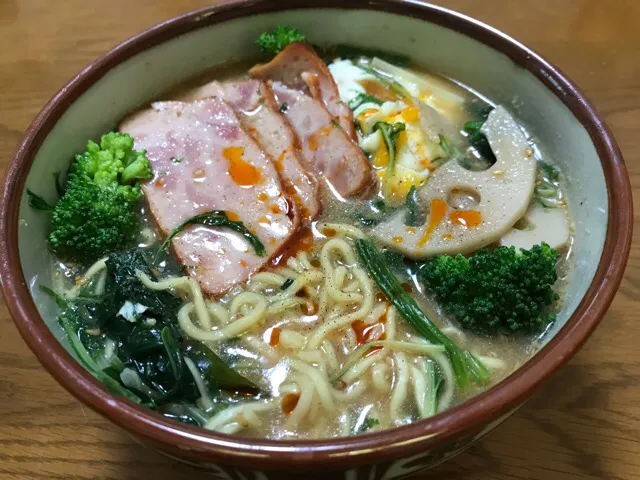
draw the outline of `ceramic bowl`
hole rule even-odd
[[[629,251],[632,229],[632,209],[630,187],[623,160],[611,133],[576,86],[556,68],[524,46],[495,29],[449,10],[408,0],[249,0],[226,3],[174,18],[122,43],[78,74],[50,101],[30,126],[11,163],[4,188],[0,216],[0,268],[7,305],[23,337],[45,367],[73,395],[150,446],[170,456],[213,470],[222,478],[267,479],[302,473],[308,478],[344,475],[348,479],[394,479],[424,469],[455,455],[508,417],[546,380],[574,354],[597,325],[612,300],[621,279]],[[221,64],[254,54],[257,34],[278,24],[295,25],[317,44],[348,44],[408,55],[420,65],[460,81],[497,102],[507,105],[569,175],[567,192],[575,224],[575,270],[562,312],[540,351],[513,375],[479,396],[439,415],[401,428],[346,438],[318,441],[265,441],[224,435],[176,423],[108,392],[74,360],[55,336],[55,306],[29,289],[38,278],[46,278],[48,259],[46,239],[48,217],[27,207],[26,187],[54,199],[53,172],[65,170],[75,152],[82,151],[86,141],[112,129],[127,112],[145,104],[169,88]]]

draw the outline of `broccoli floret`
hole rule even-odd
[[[526,250],[516,251],[515,247],[499,247],[493,250],[483,249],[468,258],[463,256],[438,256],[420,267],[420,277],[428,290],[435,295],[445,311],[457,319],[464,328],[486,335],[520,332],[540,332],[555,320],[555,314],[548,309],[558,297],[552,288],[557,279],[556,264],[559,254],[548,245],[543,243]]]
[[[99,256],[117,250],[133,238],[138,222],[133,206],[143,197],[137,181],[152,178],[151,166],[144,151],[133,151],[133,140],[129,135],[112,132],[102,137],[99,145],[92,141],[88,142],[86,152],[77,156],[71,166],[64,194],[53,211],[52,228],[49,238],[50,243],[54,251],[82,257],[89,256]]]
[[[274,56],[281,52],[289,44],[296,42],[304,42],[307,38],[296,29],[288,26],[279,25],[275,27],[272,32],[263,32],[258,38],[256,42],[257,44],[263,52]]]

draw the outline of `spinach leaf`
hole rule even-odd
[[[192,360],[200,372],[207,383],[211,392],[218,388],[226,391],[243,395],[254,396],[263,393],[260,387],[238,373],[228,365],[209,348],[199,342],[188,340],[185,343],[184,354]]]
[[[380,424],[379,420],[375,418],[367,416],[363,422],[357,429],[355,433],[356,435],[361,434]]]
[[[441,134],[439,134],[439,144],[442,149],[447,157],[451,157],[454,152],[453,149],[454,147],[450,144],[445,136]]]
[[[383,200],[379,199],[366,203],[364,208],[363,208],[355,215],[358,222],[365,227],[371,227],[377,225],[388,215],[394,211],[394,209],[390,208]]]
[[[548,180],[554,182],[559,180],[560,173],[558,169],[554,166],[544,161],[540,160],[537,164],[538,168],[544,177]]]
[[[46,211],[52,211],[56,208],[47,202],[41,197],[31,191],[31,190],[27,189],[28,201],[29,206],[37,210]]]
[[[239,221],[233,221],[229,219],[225,211],[214,210],[208,212],[196,215],[186,220],[177,226],[169,235],[161,245],[159,252],[165,250],[173,238],[184,230],[188,225],[202,225],[212,227],[223,227],[228,228],[241,234],[251,245],[254,249],[257,255],[261,256],[265,256],[265,247],[259,239],[244,226],[243,222]]]
[[[382,134],[385,144],[388,150],[389,156],[385,178],[387,181],[392,176],[395,169],[397,140],[400,133],[405,130],[406,127],[404,123],[397,122],[399,123],[390,124],[386,122],[376,122],[373,127],[373,132],[380,130]]]
[[[153,389],[158,394],[151,397],[156,404],[161,404],[178,397],[183,400],[194,401],[200,396],[194,381],[184,361],[179,342],[170,328],[165,327],[160,331],[161,344],[157,349],[134,352],[128,362],[138,373],[142,381]]]
[[[152,280],[156,281],[156,276],[149,266],[142,252],[138,248],[127,252],[110,255],[107,260],[107,278],[105,290],[111,297],[112,308],[116,313],[126,301],[146,306],[145,316],[153,318],[162,318],[175,317],[183,302],[168,291],[155,291],[148,289],[139,279],[136,273],[141,272],[145,274]]]
[[[123,347],[127,356],[144,356],[157,351],[164,347],[163,340],[161,336],[161,330],[157,328],[149,327],[142,325],[135,325],[123,343]]]
[[[556,208],[560,206],[561,202],[561,198],[559,184],[560,173],[558,169],[552,165],[542,160],[538,160],[537,164],[536,179],[535,196],[539,203],[545,208]]]
[[[184,363],[183,358],[180,352],[180,348],[179,344],[173,336],[170,330],[166,327],[164,327],[161,333],[161,337],[167,356],[172,373],[179,384],[184,368]]]
[[[415,186],[412,186],[407,195],[405,204],[406,210],[405,221],[405,225],[412,227],[420,226],[424,224],[426,219],[426,213],[423,208],[421,208],[418,192]]]
[[[349,101],[348,106],[353,112],[364,103],[372,103],[378,105],[382,105],[384,102],[376,97],[365,93],[360,92],[353,98]]]
[[[467,121],[462,128],[469,134],[468,139],[471,146],[477,153],[481,157],[493,165],[497,160],[493,152],[485,135],[480,131],[486,120],[487,119],[480,119],[482,120]]]
[[[88,372],[102,382],[109,391],[115,394],[123,396],[136,403],[142,403],[142,399],[130,390],[121,385],[118,381],[103,371],[91,356],[78,336],[79,326],[79,322],[74,312],[73,305],[61,296],[57,294],[50,288],[40,285],[40,290],[52,297],[61,310],[58,317],[58,321],[65,333],[73,351],[80,362]]]
[[[160,411],[169,417],[190,423],[202,424],[210,413],[200,411],[194,406],[170,408],[165,412],[163,404],[185,405],[200,398],[201,394],[185,360],[186,355],[194,362],[214,400],[217,409],[227,407],[220,399],[220,389],[243,395],[254,395],[262,393],[259,387],[235,371],[205,345],[182,337],[177,321],[177,313],[184,303],[167,291],[154,291],[147,288],[138,278],[139,272],[144,272],[152,281],[157,279],[141,250],[111,254],[106,261],[105,291],[98,296],[90,281],[82,290],[78,298],[68,301],[45,287],[40,287],[55,300],[60,309],[59,320],[78,359],[90,373],[103,382],[110,391]],[[125,304],[145,307],[136,310],[136,315],[129,315],[121,310]]]
[[[475,99],[469,102],[468,102],[466,106],[468,111],[472,117],[484,121],[486,121],[489,115],[494,107],[487,103],[478,99]]]
[[[285,290],[294,283],[294,280],[290,278],[286,280],[285,280],[281,286],[281,290]]]

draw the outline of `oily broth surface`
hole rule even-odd
[[[401,418],[394,422],[388,415],[390,396],[388,391],[378,391],[373,387],[369,378],[362,379],[368,383],[363,394],[354,400],[338,401],[333,414],[322,413],[321,421],[302,422],[294,429],[286,429],[287,413],[283,395],[278,392],[290,369],[287,365],[288,354],[266,360],[260,352],[238,339],[208,345],[244,375],[267,388],[272,395],[279,397],[279,406],[263,414],[261,426],[242,430],[238,435],[255,438],[283,439],[287,438],[316,439],[353,434],[370,414],[380,421],[380,428],[389,428],[420,419],[410,394],[404,404]],[[513,338],[504,336],[489,338],[459,330],[417,281],[414,277],[409,283],[413,295],[433,322],[449,333],[455,343],[477,355],[498,358],[504,367],[493,371],[491,384],[485,387],[473,387],[462,393],[456,390],[451,406],[459,404],[504,379],[531,357],[539,349],[538,337],[532,335]],[[368,200],[342,199],[323,185],[322,191],[323,211],[312,227],[314,243],[308,254],[310,259],[316,259],[327,238],[317,228],[322,222],[354,225],[357,214],[365,208]],[[322,321],[312,312],[296,314],[286,313],[269,317],[266,323],[260,326],[255,336],[268,345],[275,329],[291,328],[306,336],[315,330]],[[246,72],[250,62],[241,62],[218,69],[173,90],[161,98],[178,99],[187,98],[194,89],[210,81],[240,80],[248,78]],[[441,76],[416,69],[415,73],[426,75],[439,86],[471,102],[486,104],[486,99],[477,96],[474,92]],[[345,329],[331,334],[328,338],[335,349],[340,365],[344,365],[357,345]],[[566,288],[571,267],[571,249],[567,248],[558,266],[560,277],[556,287],[561,297]],[[469,112],[463,107],[452,107],[446,113],[461,132],[464,122],[469,119]],[[408,323],[398,315],[396,323],[396,340],[415,339],[415,334]],[[218,301],[227,306],[234,296],[244,290],[245,286],[238,286]],[[390,356],[378,361],[388,363],[393,374],[393,360]],[[385,302],[381,293],[376,289],[377,302]],[[399,380],[392,375],[389,380],[391,387]],[[411,362],[415,361],[417,354],[409,357]],[[364,376],[371,377],[369,370]],[[266,271],[275,269],[267,266]],[[540,149],[535,152],[541,156]]]
[[[368,415],[373,414],[379,421],[382,429],[409,423],[419,420],[413,398],[409,396],[404,406],[401,421],[393,422],[388,415],[390,396],[388,391],[381,392],[372,387],[370,370],[363,380],[367,382],[366,392],[356,399],[337,403],[334,415],[323,413],[321,421],[301,423],[293,432],[285,428],[287,415],[282,408],[271,410],[265,417],[263,424],[258,428],[247,429],[237,434],[247,437],[277,439],[319,439],[352,434]],[[430,319],[442,329],[453,327],[459,334],[447,333],[457,345],[478,355],[500,359],[505,367],[493,371],[491,383],[484,387],[472,386],[465,392],[455,392],[451,406],[459,404],[498,383],[512,373],[534,355],[539,348],[538,340],[541,336],[531,335],[512,337],[501,336],[490,338],[459,330],[432,298],[425,294],[423,287],[414,278],[409,284],[414,296]],[[324,222],[353,224],[355,214],[366,202],[359,200],[346,202],[332,195],[329,189],[324,189],[323,196],[324,210],[314,226]],[[270,391],[277,395],[278,388],[286,374],[286,362],[278,362],[273,366],[267,365],[257,368],[238,368],[242,361],[236,364],[239,371],[256,382],[269,385]],[[260,329],[258,337],[268,341],[270,331],[274,328],[283,327],[300,318],[304,319],[303,324],[297,323],[297,330],[307,336],[320,324],[316,315],[305,315],[295,318],[290,315],[283,315],[268,320]],[[257,363],[258,354],[247,347],[239,348],[236,341],[210,345],[220,356],[228,358],[236,357],[241,353]],[[357,345],[347,340],[344,330],[333,333],[329,338],[338,355],[342,366]],[[408,340],[415,337],[415,332],[405,320],[398,315],[396,325],[396,340]],[[310,258],[316,257],[327,238],[314,228],[314,246]],[[556,285],[558,292],[562,294],[568,280],[566,276],[560,279]],[[565,272],[570,263],[564,255],[560,262],[559,271]],[[223,302],[228,302],[240,288],[226,296]],[[383,294],[376,288],[377,300],[382,302]],[[380,361],[393,365],[393,360],[388,357]],[[397,379],[392,376],[389,380],[392,386]]]
[[[366,384],[363,393],[352,399],[337,399],[332,413],[311,410],[310,418],[293,428],[287,427],[286,396],[280,389],[291,372],[289,361],[295,352],[283,352],[276,345],[270,355],[265,355],[263,347],[243,340],[242,336],[221,342],[208,342],[209,346],[239,372],[265,388],[276,400],[276,407],[260,414],[260,425],[242,430],[236,435],[255,438],[284,439],[316,439],[355,434],[368,417],[375,417],[380,423],[375,429],[389,428],[419,420],[419,416],[411,387],[402,406],[399,418],[392,419],[390,415],[390,393],[399,381],[394,368],[395,359],[388,355],[377,362],[387,362],[389,389],[382,391],[374,387],[369,369],[360,380]],[[448,334],[457,345],[478,355],[500,359],[502,367],[492,371],[492,385],[471,388],[463,393],[455,392],[451,406],[462,402],[505,378],[530,358],[539,348],[539,336],[502,337],[488,338],[459,330],[415,279],[411,279],[407,285],[430,319]],[[344,200],[333,194],[332,189],[322,186],[323,211],[312,227],[313,245],[307,253],[312,262],[316,261],[324,244],[330,239],[320,231],[319,225],[323,223],[357,225],[356,216],[364,210],[369,200],[355,199]],[[263,345],[269,346],[275,329],[289,328],[308,337],[323,323],[312,309],[306,312],[296,313],[290,310],[267,318],[266,322],[249,333]],[[223,67],[186,83],[162,96],[162,100],[187,98],[194,89],[212,80],[239,80],[247,78],[246,71],[253,63],[244,61]],[[340,367],[350,358],[350,354],[358,347],[352,327],[348,327],[331,333],[327,338],[335,351]],[[143,222],[139,241],[140,247],[156,246],[162,238],[146,208],[142,206],[140,212]],[[571,252],[572,238],[558,265],[559,279],[555,288],[562,298],[568,284],[573,263]],[[440,88],[445,88],[468,101],[487,102],[462,86],[437,75],[428,74],[436,79]],[[395,340],[409,341],[416,338],[414,331],[406,321],[397,314]],[[462,106],[447,113],[461,131],[464,122],[469,119],[469,113]],[[246,290],[247,285],[238,285],[217,301],[227,307],[237,294]],[[387,301],[375,287],[375,304],[383,304]],[[418,354],[406,354],[410,366],[417,366]],[[314,368],[319,367],[311,356],[305,362]],[[243,403],[246,399],[231,398],[231,405]],[[536,156],[545,157],[538,147]],[[267,267],[264,271],[275,271],[275,267]],[[72,278],[65,270],[64,278]],[[416,69],[414,73],[423,74],[422,70]],[[338,387],[349,389],[349,384]],[[560,309],[561,299],[556,308]],[[336,373],[331,370],[329,377]]]

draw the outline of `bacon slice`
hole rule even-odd
[[[151,108],[132,115],[122,122],[119,129],[133,136],[136,149],[146,149],[155,175],[143,188],[150,210],[164,234],[168,234],[180,223],[197,214],[213,210],[225,210],[232,220],[239,220],[262,241],[267,252],[266,256],[258,256],[251,245],[239,234],[227,228],[191,226],[173,240],[173,247],[178,257],[191,276],[197,280],[206,294],[221,295],[234,285],[247,280],[250,275],[260,269],[281,248],[297,229],[297,220],[291,218],[290,207],[274,165],[244,130],[231,107],[219,98],[209,98],[190,103],[180,102],[155,102]]]
[[[280,113],[271,93],[265,83],[257,80],[222,83],[218,86],[224,99],[236,112],[243,126],[275,163],[276,170],[281,174],[287,193],[296,200],[300,206],[303,222],[315,218],[320,211],[321,206],[317,181],[314,176],[306,172],[301,162],[295,134],[286,120]]]
[[[371,168],[369,163],[362,151],[347,135],[341,126],[329,113],[322,103],[299,91],[289,88],[280,82],[270,82],[270,88],[278,105],[283,105],[282,110],[301,143],[303,164],[306,169],[315,173],[319,178],[324,177],[342,197],[346,197],[359,191],[372,181]]]
[[[275,163],[276,170],[280,173],[287,193],[298,205],[303,221],[311,220],[319,214],[321,205],[318,182],[314,175],[303,167],[297,138],[285,117],[281,115],[272,93],[264,82],[257,80],[229,82],[222,83],[215,81],[180,92],[175,98],[184,101],[193,101],[215,96],[220,96],[233,108],[244,129],[250,134],[263,150]]]
[[[249,72],[252,77],[281,82],[291,88],[299,90],[308,90],[315,99],[321,101],[333,117],[337,119],[344,130],[353,141],[357,140],[352,113],[348,106],[341,102],[337,86],[326,64],[309,45],[302,43],[293,43],[288,46],[268,63],[254,66]]]

